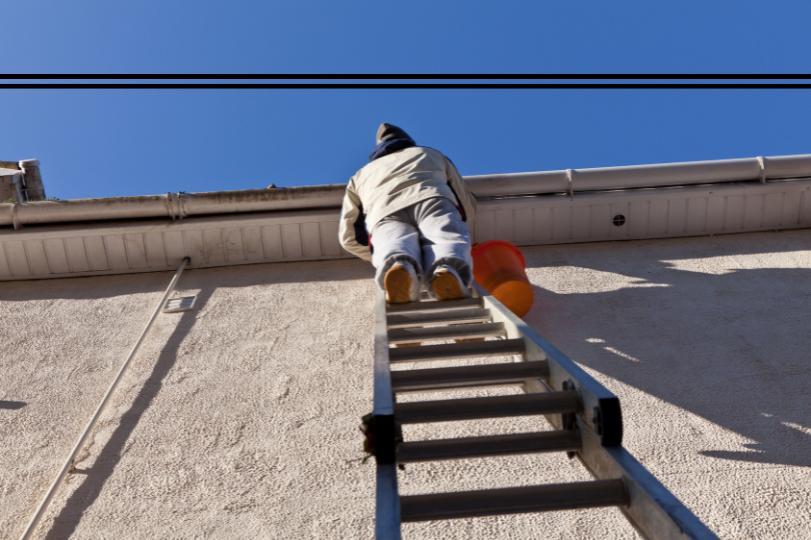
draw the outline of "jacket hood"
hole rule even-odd
[[[398,127],[387,123],[381,123],[376,136],[376,144],[379,144],[383,141],[389,139],[410,139],[413,143],[413,140],[405,131]]]

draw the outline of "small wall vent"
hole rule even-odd
[[[618,214],[613,217],[612,221],[614,226],[620,227],[624,225],[626,221],[626,217],[622,214]]]

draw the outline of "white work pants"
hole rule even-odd
[[[473,283],[470,232],[455,205],[445,197],[435,197],[415,204],[386,217],[376,224],[371,233],[370,241],[372,248],[373,264],[376,269],[376,282],[383,290],[385,274],[398,261],[410,262],[430,293],[434,272],[438,266],[449,266],[456,271],[467,288]]]

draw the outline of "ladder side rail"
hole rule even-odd
[[[373,412],[374,416],[383,415],[394,415],[394,396],[392,391],[387,320],[385,293],[378,287],[376,291],[375,314],[374,347],[374,403]]]
[[[594,422],[587,421],[591,415],[575,415],[576,428],[581,435],[581,449],[575,455],[597,480],[605,480],[622,478],[628,491],[630,503],[620,509],[632,525],[648,540],[718,540],[717,536],[625,449],[619,445],[607,447]],[[549,364],[550,376],[547,380],[538,379],[526,382],[524,388],[527,393],[559,391],[562,387],[561,371],[571,376],[581,394],[586,412],[590,389],[601,388],[600,396],[613,395],[560,351],[549,343],[505,307],[478,284],[474,283],[477,292],[484,300],[485,306],[491,309],[494,321],[504,322],[508,338],[524,338],[527,350],[522,361],[547,360]],[[556,429],[566,429],[562,415],[554,414],[544,416]],[[568,372],[562,368],[568,368],[570,364],[577,368]],[[575,378],[582,373],[585,379]],[[551,375],[558,369],[557,377]]]
[[[375,540],[401,540],[400,498],[397,483],[397,463],[382,464],[378,463],[376,467],[376,497]]]
[[[555,391],[575,389],[580,393],[584,409],[580,417],[585,425],[599,435],[605,446],[620,446],[622,438],[622,423],[619,399],[559,350],[541,336],[521,319],[516,316],[478,283],[474,282],[475,289],[483,299],[486,307],[490,309],[493,316],[493,322],[503,322],[508,338],[523,338],[526,349],[523,360],[546,360],[549,366],[548,389]],[[550,419],[555,427],[563,429],[561,418]],[[542,390],[534,387],[535,392]]]
[[[619,508],[630,522],[646,540],[718,540],[718,537],[669,491],[623,447],[605,447],[598,436],[584,424],[582,417],[575,416],[576,423],[581,439],[581,449],[575,453],[580,461],[596,480],[624,479],[629,494],[630,502],[628,506]],[[525,389],[526,393],[547,392],[553,391],[541,379],[527,382]],[[566,429],[562,420],[562,415],[545,415],[546,419],[557,429]]]
[[[375,540],[401,540],[400,498],[397,484],[396,445],[396,429],[394,419],[394,397],[391,378],[385,293],[376,286],[374,348],[374,386],[372,426],[375,434],[376,482],[376,503]]]
[[[714,533],[623,447],[608,448],[601,445],[599,439],[588,429],[583,429],[582,421],[578,418],[581,436],[581,449],[577,454],[580,461],[598,481],[620,478],[624,480],[630,501],[628,505],[619,507],[628,520],[645,539],[652,540],[719,540],[718,536]]]

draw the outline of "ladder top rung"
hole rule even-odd
[[[396,314],[441,311],[446,311],[473,308],[481,308],[483,305],[483,298],[465,298],[467,299],[436,301],[430,301],[416,302],[401,304],[387,304],[386,309],[387,314],[392,315]]]

